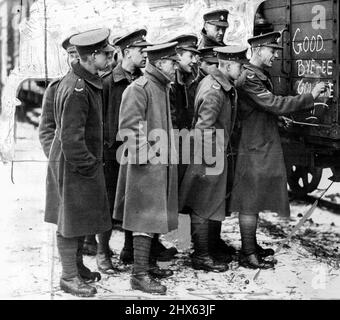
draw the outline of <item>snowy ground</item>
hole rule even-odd
[[[122,268],[122,272],[114,276],[103,275],[101,282],[95,284],[98,291],[96,299],[269,299],[340,299],[340,262],[339,258],[340,242],[340,215],[317,208],[312,217],[277,257],[278,263],[275,270],[263,270],[254,282],[255,271],[239,267],[237,262],[232,263],[229,271],[220,274],[214,273],[198,272],[190,268],[188,256],[190,249],[189,226],[187,216],[181,214],[179,230],[164,237],[164,244],[169,245],[176,245],[180,252],[178,258],[169,263],[160,263],[164,267],[168,267],[174,271],[174,276],[162,282],[168,287],[167,296],[154,296],[130,289],[129,280],[130,271],[129,267]],[[0,164],[0,198],[3,209],[0,218],[0,299],[77,299],[71,295],[63,293],[59,288],[60,265],[55,243],[55,227],[43,222],[45,186],[46,163],[37,138],[38,133],[31,125],[19,123],[18,128],[16,154],[16,160],[25,162],[16,162],[12,171],[13,184],[11,180],[11,164]],[[263,245],[276,248],[310,205],[303,203],[291,202],[292,215],[290,221],[283,221],[272,214],[262,214],[258,238]],[[236,214],[225,220],[223,224],[223,237],[239,249],[240,238]],[[115,230],[110,243],[117,254],[123,243],[123,234]],[[85,256],[85,264],[96,270],[95,258]],[[340,191],[340,184],[334,184],[327,194],[336,196]],[[326,170],[319,188],[325,188],[329,183],[327,179],[330,173]],[[117,255],[112,258],[117,262]]]

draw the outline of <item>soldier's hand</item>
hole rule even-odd
[[[283,116],[282,116],[280,117],[279,118],[280,122],[280,126],[281,126],[286,129],[290,127],[293,123],[293,120],[287,117]]]
[[[320,82],[316,84],[311,93],[313,96],[314,100],[319,97],[320,94],[326,91],[326,83],[324,82]]]

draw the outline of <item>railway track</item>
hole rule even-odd
[[[332,202],[323,198],[318,201],[318,207],[329,211],[336,214],[340,214],[340,203]],[[317,200],[319,196],[317,195],[313,195],[309,194],[301,196],[295,194],[290,191],[289,192],[289,201],[291,202],[296,201],[300,201],[308,203],[308,204],[312,204]]]

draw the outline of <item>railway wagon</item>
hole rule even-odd
[[[332,180],[340,182],[340,122],[339,89],[339,1],[331,0],[318,1],[312,0],[267,0],[259,6],[255,23],[254,33],[273,30],[282,32],[281,42],[284,48],[283,52],[271,71],[276,94],[285,95],[294,95],[309,92],[318,81],[325,81],[328,86],[327,90],[316,102],[313,109],[307,112],[294,113],[288,117],[293,120],[292,125],[281,134],[289,185],[292,192],[298,195],[304,195],[316,189],[320,181],[323,168],[331,168],[333,173]]]

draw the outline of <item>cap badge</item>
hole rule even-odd
[[[222,14],[220,17],[220,20],[224,20],[224,16]]]

